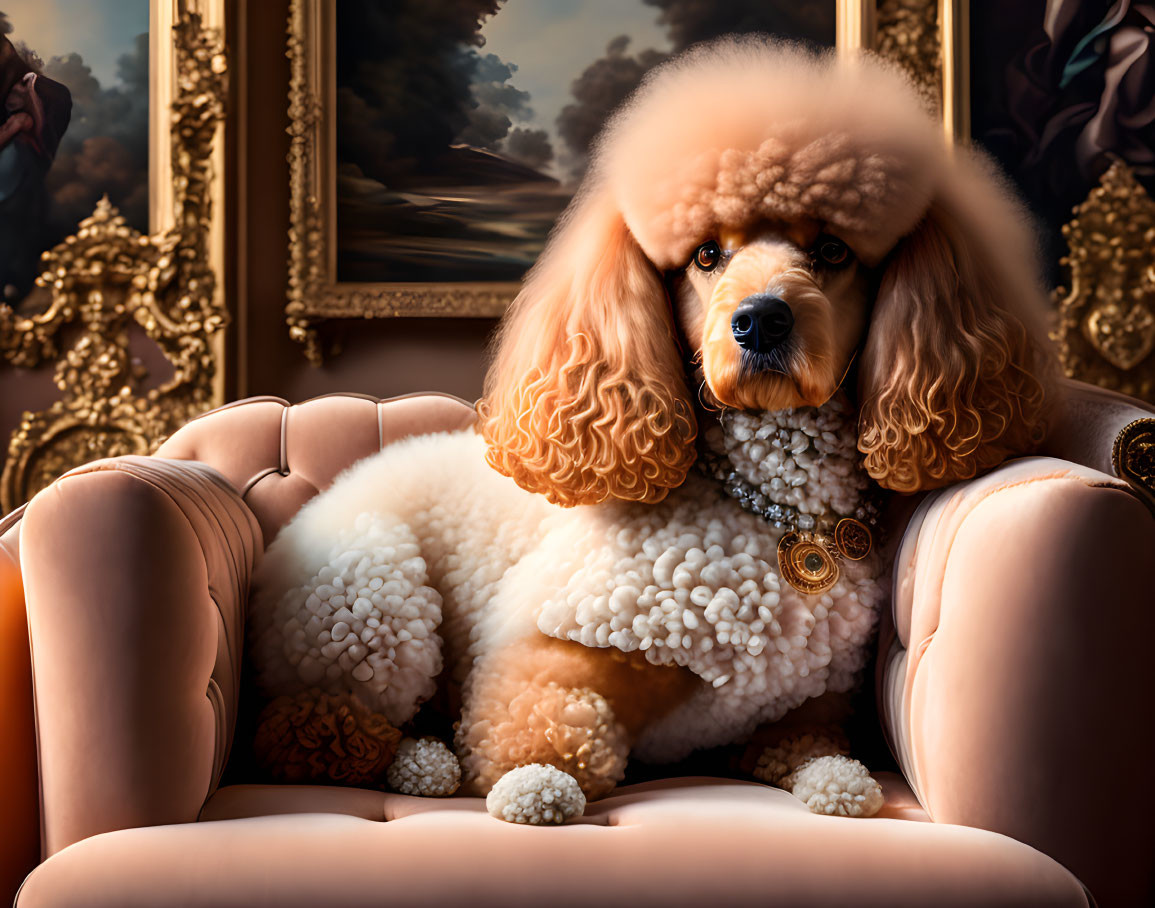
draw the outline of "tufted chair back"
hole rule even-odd
[[[294,406],[277,397],[255,397],[231,404],[195,419],[173,434],[156,452],[159,457],[204,462],[222,473],[240,494],[260,524],[265,546],[298,510],[348,466],[392,442],[413,435],[460,429],[471,425],[476,417],[471,405],[451,395],[426,393],[382,400],[366,395],[341,393],[323,396]]]

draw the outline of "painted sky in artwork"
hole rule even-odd
[[[630,36],[629,51],[635,53],[649,48],[667,53],[672,46],[666,29],[658,24],[659,9],[634,0],[537,0],[533,2],[508,2],[498,14],[486,20],[481,29],[486,44],[478,51],[483,54],[494,54],[518,67],[509,83],[530,95],[533,116],[517,124],[534,129],[545,129],[555,150],[565,147],[558,135],[556,121],[563,108],[574,100],[571,94],[571,83],[590,63],[604,56],[611,41],[622,34]],[[555,158],[549,169],[556,173],[560,164]]]
[[[66,86],[71,97],[71,113],[45,181],[49,201],[42,224],[35,228],[44,248],[50,248],[74,231],[80,220],[91,214],[98,200],[105,194],[135,230],[148,230],[149,0],[0,0],[0,31],[20,52],[31,51],[30,65],[41,70],[44,77]]]
[[[117,61],[120,56],[132,52],[135,35],[148,32],[149,18],[148,0],[0,0],[0,12],[6,15],[14,29],[10,37],[24,42],[31,47],[47,62],[49,58],[75,52],[81,55],[102,87],[107,88],[117,83]]]

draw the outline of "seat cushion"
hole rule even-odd
[[[425,905],[512,906],[523,905],[709,905],[876,906],[1089,905],[1079,882],[1052,859],[1012,839],[975,829],[888,818],[861,820],[815,816],[788,793],[761,785],[727,780],[679,779],[628,787],[591,806],[582,820],[560,828],[531,828],[502,823],[488,816],[481,799],[426,800],[359,791],[302,790],[284,799],[312,812],[204,820],[195,824],[125,830],[92,837],[57,853],[29,876],[17,899],[17,906],[254,905],[284,906]],[[240,815],[251,809],[277,808],[276,789],[222,790],[206,808],[206,817]]]
[[[206,803],[199,818],[203,821],[239,819],[252,817],[299,813],[332,813],[360,817],[365,819],[390,821],[433,810],[476,809],[477,799],[466,798],[438,799],[410,796],[376,790],[333,786],[289,785],[242,785],[221,788]],[[875,772],[883,791],[884,803],[876,817],[931,822],[903,777],[893,772]],[[686,780],[664,780],[659,782],[630,786],[619,791],[641,791],[679,784]],[[590,814],[575,822],[600,822],[589,818],[600,804],[590,805]],[[714,783],[717,779],[697,779],[701,782]]]

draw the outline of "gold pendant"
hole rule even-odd
[[[857,561],[864,559],[870,552],[872,548],[872,534],[867,526],[854,518],[843,518],[837,524],[834,531],[834,542],[838,550],[842,555],[850,560]]]
[[[794,589],[807,594],[819,594],[831,588],[839,580],[840,572],[835,556],[825,538],[814,534],[791,531],[782,536],[778,546],[778,555],[780,574]]]

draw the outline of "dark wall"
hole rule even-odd
[[[18,428],[24,413],[47,409],[61,396],[54,385],[52,367],[31,370],[17,369],[3,362],[0,366],[0,471],[7,457],[8,445],[12,432]]]
[[[482,319],[377,319],[330,323],[321,330],[327,343],[340,347],[320,368],[307,362],[301,346],[289,338],[284,313],[287,283],[288,209],[287,119],[289,63],[285,55],[288,0],[235,4],[233,27],[235,184],[231,188],[236,259],[231,276],[235,319],[230,397],[271,394],[295,401],[334,391],[353,391],[383,396],[426,390],[447,391],[472,401],[480,395],[484,371],[484,349],[496,322]]]

